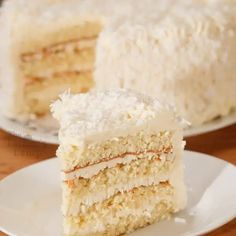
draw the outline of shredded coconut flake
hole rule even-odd
[[[156,123],[167,122],[178,125],[178,127],[181,127],[179,119],[176,114],[170,106],[161,104],[159,101],[146,95],[141,94],[130,90],[118,89],[114,89],[100,92],[95,91],[85,94],[72,95],[68,92],[61,95],[59,100],[58,100],[52,104],[51,109],[54,117],[59,120],[61,128],[59,133],[63,133],[63,139],[67,136],[76,140],[82,140],[87,136],[112,130],[120,129],[124,130],[130,127],[139,127],[149,123],[151,121],[155,120]]]

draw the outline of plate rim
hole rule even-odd
[[[203,134],[208,133],[222,129],[230,126],[236,124],[236,109],[233,109],[228,115],[219,117],[217,118],[202,124],[203,125],[195,126],[189,126],[192,127],[183,131],[184,135],[184,138],[192,137]],[[228,120],[230,121],[227,121]]]
[[[19,121],[13,118],[8,117],[3,114],[0,111],[0,129],[16,137],[23,138],[23,139],[35,142],[43,143],[47,144],[58,145],[59,143],[57,136],[56,134],[56,137],[52,135],[48,132],[44,133],[43,134],[37,131],[37,129],[30,128],[28,125],[27,129],[23,123],[25,121]],[[12,125],[22,129],[24,131],[18,132],[14,129],[16,127],[12,127],[8,126],[6,127],[1,123],[5,123],[8,122],[14,124]],[[45,137],[46,135],[47,137],[47,138]]]

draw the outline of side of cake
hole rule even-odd
[[[59,133],[60,145],[56,154],[60,158],[62,169],[63,210],[65,235],[71,236],[80,235],[119,235],[131,232],[136,229],[161,220],[167,219],[174,213],[184,208],[186,204],[186,193],[183,180],[182,152],[184,145],[180,120],[170,108],[162,105],[158,101],[134,92],[122,90],[113,90],[102,92],[91,92],[87,94],[73,95],[65,94],[52,105],[53,116],[59,120],[61,127]]]

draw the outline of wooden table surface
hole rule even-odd
[[[0,131],[0,146],[1,150],[0,155],[0,179],[1,179],[19,169],[32,164],[46,159],[55,156],[56,146],[24,140],[20,138],[13,136],[2,131]],[[223,129],[187,139],[187,145],[186,149],[191,150],[197,151],[213,155],[232,163],[236,166],[236,124],[234,125]],[[218,229],[206,235],[209,236],[236,236],[236,218],[234,220]],[[5,235],[0,232],[0,236]],[[236,188],[236,182],[234,186]]]

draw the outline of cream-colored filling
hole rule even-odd
[[[80,51],[76,51],[76,50],[68,52],[60,52],[52,54],[46,57],[42,60],[38,60],[25,63],[21,63],[20,67],[25,79],[37,77],[35,78],[42,78],[44,79],[51,78],[60,73],[71,72],[83,72],[88,70],[93,71],[95,56],[94,48],[92,47]]]
[[[53,55],[61,53],[70,53],[81,52],[82,50],[95,47],[96,43],[96,40],[97,36],[96,36],[89,38],[85,39],[81,39],[69,40],[69,41],[50,46],[46,48],[39,50],[41,51],[29,53],[25,53],[21,55],[21,61],[25,63],[30,62],[28,63],[32,63],[34,61],[40,61],[51,55]]]
[[[87,166],[82,168],[80,168],[68,173],[64,172],[61,172],[62,179],[65,180],[69,180],[82,177],[87,179],[92,177],[92,176],[96,175],[101,171],[102,171],[107,168],[111,168],[116,166],[118,164],[124,164],[122,165],[128,164],[133,161],[139,159],[145,158],[146,159],[151,159],[157,157],[161,159],[162,160],[166,160],[166,156],[169,160],[173,158],[171,154],[168,157],[163,153],[157,151],[149,152],[147,151],[146,153],[134,154],[128,154],[123,157],[120,157],[112,159],[108,161],[104,161],[96,164]]]
[[[59,58],[54,59],[45,61],[44,63],[40,63],[29,65],[24,66],[22,70],[24,74],[24,81],[26,82],[26,86],[29,82],[34,82],[35,78],[43,80],[48,79],[57,79],[58,76],[62,74],[68,73],[80,73],[93,72],[93,64],[94,56],[93,52],[88,52],[88,54],[87,54],[87,50],[84,55],[80,53],[80,56],[72,55],[65,59]]]

